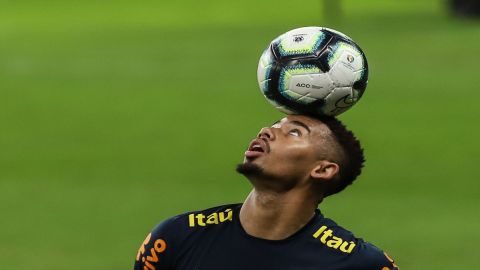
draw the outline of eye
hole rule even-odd
[[[299,129],[293,129],[289,131],[289,134],[297,137],[301,136],[301,133]]]

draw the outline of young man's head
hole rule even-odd
[[[302,115],[289,115],[269,127],[263,128],[249,146],[245,154],[244,162],[237,167],[237,171],[245,175],[257,189],[271,189],[277,191],[286,191],[296,187],[305,187],[319,194],[320,199],[340,191],[353,182],[360,173],[364,162],[363,151],[358,140],[340,121],[332,117],[314,118]]]

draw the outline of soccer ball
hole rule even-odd
[[[292,30],[281,35],[272,41],[267,49],[263,52],[258,65],[257,75],[260,88],[263,94],[269,102],[282,112],[289,114],[303,114],[336,116],[352,107],[361,97],[366,89],[368,78],[368,64],[364,53],[352,39],[342,33],[331,29],[320,27],[305,27]]]

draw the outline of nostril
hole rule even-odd
[[[268,128],[263,128],[260,132],[257,137],[260,138],[268,139],[272,139],[273,138],[273,134],[271,132]]]

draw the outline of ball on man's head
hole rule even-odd
[[[337,31],[321,27],[304,27],[291,30],[274,39],[263,53],[258,64],[257,75],[260,88],[267,100],[274,106],[281,111],[288,114],[300,114],[336,116],[352,107],[362,96],[366,88],[368,79],[368,65],[365,55],[358,45],[349,37]]]

